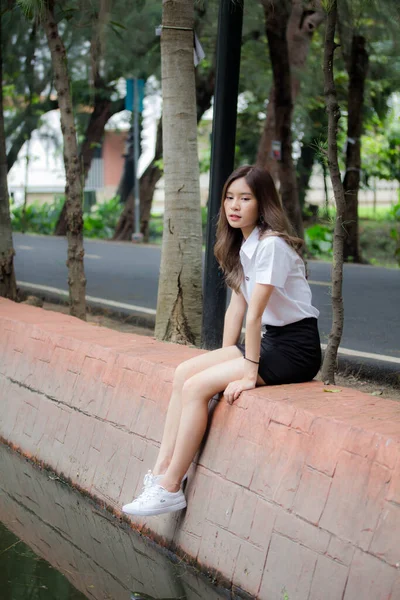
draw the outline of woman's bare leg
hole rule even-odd
[[[171,462],[161,482],[162,486],[170,492],[178,492],[183,476],[187,471],[201,443],[207,426],[208,414],[208,400],[215,394],[224,390],[230,382],[242,378],[244,373],[244,362],[240,353],[240,357],[211,367],[193,376],[184,383],[182,395],[183,403],[178,433]],[[264,383],[259,377],[257,382],[260,386]]]
[[[165,473],[171,461],[174,450],[180,422],[182,409],[182,390],[186,381],[195,375],[211,367],[225,363],[241,356],[240,350],[235,346],[231,346],[206,353],[186,361],[177,366],[174,377],[172,393],[168,408],[166,420],[161,444],[157,460],[152,473],[156,475]],[[209,396],[208,400],[216,393],[222,390],[217,390]]]

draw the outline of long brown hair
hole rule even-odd
[[[217,260],[224,273],[226,284],[238,293],[244,276],[240,260],[240,249],[243,239],[242,230],[231,227],[225,214],[224,203],[229,186],[237,179],[244,178],[258,203],[259,217],[257,224],[260,231],[260,239],[269,235],[274,235],[283,238],[298,254],[303,246],[303,240],[297,237],[286,215],[272,177],[268,171],[257,166],[245,165],[235,170],[228,178],[223,189],[221,207],[218,220],[214,253]]]

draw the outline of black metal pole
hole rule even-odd
[[[210,184],[209,197],[203,295],[204,299],[202,331],[202,347],[212,350],[221,347],[222,343],[224,316],[226,305],[226,288],[213,252],[215,242],[216,224],[221,202],[221,196],[224,183],[233,169],[234,163],[237,109],[237,102],[239,82],[243,10],[243,0],[220,0],[216,62],[216,77],[213,114]]]

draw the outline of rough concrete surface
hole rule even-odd
[[[136,528],[145,527],[166,545],[195,560],[206,569],[216,569],[228,583],[264,600],[316,600],[394,600],[400,597],[400,404],[343,387],[336,393],[327,393],[321,382],[267,387],[245,393],[232,407],[221,401],[214,411],[209,435],[197,465],[192,468],[187,489],[188,509],[178,514],[136,520]],[[144,473],[152,466],[160,443],[175,365],[201,351],[93,326],[68,316],[0,299],[0,435],[24,453],[42,461],[117,511],[140,490]]]

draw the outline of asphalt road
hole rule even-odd
[[[392,366],[400,371],[400,270],[351,264],[344,267],[344,298],[345,322],[341,348],[357,355],[369,354],[392,358]],[[85,269],[87,280],[87,293],[90,297],[104,300],[103,305],[108,306],[114,302],[121,312],[132,312],[132,306],[154,315],[157,301],[157,292],[160,257],[160,248],[123,243],[85,240]],[[16,257],[15,265],[18,282],[25,288],[28,282],[32,291],[42,291],[39,286],[67,291],[66,242],[65,238],[14,234]],[[311,260],[308,264],[309,277],[315,306],[320,310],[320,322],[321,342],[326,343],[331,326],[330,264]]]

